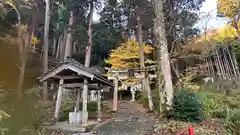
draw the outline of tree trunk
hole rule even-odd
[[[74,16],[73,15],[73,11],[71,11],[70,14],[68,28],[67,33],[66,46],[64,58],[71,57],[72,55],[72,47],[73,49],[72,42],[72,28]]]
[[[70,14],[68,27],[66,33],[66,42],[63,43],[67,43],[65,45],[64,53],[63,51],[64,55],[64,59],[65,59],[72,56],[72,47],[73,49],[72,42],[72,28],[74,16],[73,15],[73,11],[70,11]],[[68,93],[69,92],[64,89],[63,92],[63,100],[67,100],[69,96]]]
[[[92,40],[92,30],[93,16],[93,12],[94,8],[93,4],[93,0],[92,0],[90,4],[89,20],[88,29],[88,44],[86,48],[85,63],[85,67],[89,67],[90,65],[91,56]],[[82,118],[82,122],[83,124],[87,123],[88,120],[87,115],[88,115],[87,111],[88,89],[88,81],[86,77],[84,80],[83,97],[82,95],[83,100],[82,111],[83,113]]]
[[[154,22],[155,32],[156,43],[157,49],[157,53],[161,55],[161,57],[158,57],[158,65],[161,65],[161,71],[160,69],[159,71],[160,67],[158,67],[158,74],[163,73],[163,75],[165,83],[165,91],[167,98],[166,96],[167,101],[167,105],[171,106],[172,105],[173,93],[173,89],[171,71],[169,59],[168,46],[167,42],[165,26],[164,22],[163,5],[163,1],[161,0],[153,0],[153,4],[154,12],[156,17]]]
[[[63,61],[64,60],[66,45],[67,33],[67,29],[66,31],[65,29],[64,34],[61,41],[60,48],[60,61]]]
[[[49,36],[49,32],[50,16],[50,2],[49,0],[45,0],[46,4],[45,18],[44,29],[44,47],[43,62],[43,73],[47,73],[48,71],[48,52],[49,44],[48,46],[49,42],[48,44],[49,40],[48,38]],[[47,100],[48,93],[47,82],[46,80],[44,83],[43,81],[43,99],[46,100]]]
[[[21,23],[21,17],[20,13],[18,9],[14,8],[18,16],[18,29],[19,47],[19,73],[17,85],[17,90],[19,97],[22,97],[22,89],[24,82],[25,70],[27,62],[28,57],[28,53],[32,36],[33,35],[36,23],[36,14],[33,14],[32,16],[32,20],[31,25],[28,29],[27,27],[27,31],[26,33]],[[17,7],[19,7],[19,1],[16,3],[18,3]],[[39,13],[38,10],[37,8],[37,13]]]
[[[23,45],[24,47],[22,39],[23,35],[23,32],[21,22],[21,15],[18,9],[16,9],[20,7],[19,6],[19,1],[17,1],[18,4],[17,4],[17,8],[15,8],[14,8],[17,14],[18,20],[17,28],[18,30],[18,34],[19,50],[19,54],[20,58],[19,62],[20,64],[22,63],[21,60],[22,62],[21,56],[23,53],[23,47],[22,49]],[[21,97],[22,95],[22,86],[24,79],[24,72],[20,72],[23,71],[25,71],[21,69],[21,65],[19,65],[19,69],[20,73],[18,78],[17,87],[18,96]]]
[[[73,52],[74,54],[77,53],[76,41],[75,43],[74,41],[73,46]]]
[[[12,7],[15,11],[17,15],[18,22],[17,23],[18,41],[19,45],[18,44],[19,49],[18,47],[20,57],[19,64],[20,62],[19,69],[20,73],[18,78],[17,87],[17,92],[19,97],[23,96],[22,95],[22,87],[21,87],[23,83],[24,79],[24,72],[20,72],[22,71],[26,71],[24,70],[22,70],[21,65],[22,64],[21,59],[22,61],[21,57],[23,53],[24,50],[23,45],[24,47],[23,36],[24,38],[23,33],[24,35],[23,30],[21,23],[21,15],[19,10],[20,4],[19,0],[17,0],[16,3],[17,3],[16,7],[12,6],[12,4],[8,4],[7,2],[7,4]]]
[[[19,64],[19,74],[18,78],[17,87],[18,94],[21,98],[22,94],[22,89],[24,82],[25,71],[28,57],[28,53],[30,45],[31,37],[31,36],[34,32],[34,29],[36,21],[34,17],[33,22],[31,27],[33,28],[28,29],[27,33],[26,31],[25,33],[23,29],[22,30],[22,37],[23,43],[22,41],[22,46],[19,46],[23,49],[20,49]]]
[[[144,52],[143,35],[142,30],[141,17],[141,13],[140,8],[138,8],[136,9],[137,19],[137,33],[138,41],[140,45],[139,53],[140,55],[140,67],[141,69],[145,69],[144,56]],[[149,109],[151,112],[153,109],[153,103],[152,98],[151,89],[149,85],[148,77],[145,73],[145,72],[140,73],[145,76],[144,77],[142,81],[142,89],[145,94],[147,92],[148,97]]]
[[[19,58],[20,58],[19,61],[19,73],[17,85],[18,96],[21,98],[22,96],[22,89],[24,82],[25,69],[27,61],[27,55],[28,51],[27,49],[29,45],[28,40],[29,42],[29,37],[28,33],[24,33],[24,31],[22,28],[22,38],[19,40],[24,40],[20,42],[22,42],[21,46],[18,46],[21,48],[19,52],[20,53]],[[26,46],[26,50],[25,48]]]
[[[55,58],[58,59],[59,58],[61,43],[62,45],[62,35],[60,35],[58,39],[58,42],[56,52]]]
[[[52,48],[53,46],[52,51],[52,56],[55,56],[55,54],[57,46],[57,39],[58,38],[54,37],[53,41],[53,45]]]

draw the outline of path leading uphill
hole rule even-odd
[[[113,114],[112,120],[106,124],[100,126],[93,131],[93,134],[98,135],[152,135],[152,133],[154,126],[156,122],[153,118],[146,113],[142,106],[136,103],[132,103],[129,101],[119,101],[118,108],[118,112],[115,114]]]

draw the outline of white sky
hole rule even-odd
[[[201,17],[200,21],[194,26],[200,28],[202,30],[207,27],[207,29],[216,28],[217,28],[228,22],[228,20],[229,19],[225,18],[216,17],[217,13],[217,0],[206,0],[203,4],[200,10],[201,16]]]
[[[95,22],[99,21],[100,17],[96,10],[94,10],[93,19],[94,23]]]
[[[224,18],[216,17],[217,13],[217,0],[206,0],[203,4],[201,8],[200,9],[200,13],[201,15],[200,20],[195,26],[195,27],[200,28],[201,32],[202,31],[206,28],[208,29],[217,28],[228,22],[228,19]],[[96,23],[98,21],[100,17],[95,10],[94,14],[93,19]]]

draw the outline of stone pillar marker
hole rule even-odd
[[[132,98],[131,102],[135,102],[135,95],[136,91],[134,87],[132,85],[130,89],[132,97]]]

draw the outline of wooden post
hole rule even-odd
[[[101,121],[102,116],[101,107],[101,90],[99,90],[101,89],[97,90],[97,112],[98,114],[97,121]]]
[[[58,116],[60,109],[62,97],[62,87],[61,86],[64,82],[64,81],[62,78],[59,83],[59,86],[57,98],[55,110],[55,115],[54,116],[58,121]]]
[[[208,67],[210,67],[208,62],[208,58],[206,58],[205,60],[204,58],[207,68],[207,70],[206,68],[208,76],[211,76],[210,68]]]
[[[232,52],[232,56],[235,68],[235,70],[237,74],[238,77],[240,74],[237,61],[235,54]]]
[[[113,101],[113,112],[116,112],[117,110],[118,94],[118,76],[116,76],[114,80],[114,88]]]
[[[217,56],[213,54],[214,60],[215,66],[216,64],[217,73],[219,78],[223,78],[222,75],[220,67],[218,61],[216,57]]]
[[[222,48],[223,52],[222,50],[223,60],[225,62],[223,62],[227,72],[227,75],[229,79],[232,77],[232,73],[230,68],[230,64],[228,60],[227,59],[226,53],[228,53],[224,50],[226,49],[222,46]]]
[[[80,89],[78,90],[77,91],[77,96],[76,107],[76,111],[79,111],[80,102],[81,94],[81,89]]]
[[[84,87],[83,85],[84,89],[83,87],[82,98],[82,124],[86,124],[88,121],[88,112],[87,108],[88,100],[88,81],[86,77],[84,80]]]
[[[231,67],[231,72],[233,72],[233,73],[236,78],[237,74],[235,69],[235,65],[234,64],[232,55],[230,54],[229,47],[225,48],[227,49],[228,56],[230,60],[231,65],[232,69]]]
[[[222,64],[222,63],[219,53],[218,55],[218,51],[215,47],[215,50],[217,57],[219,65],[219,67],[221,71],[223,79],[226,79],[226,73]]]
[[[212,61],[212,56],[209,57],[210,61],[210,67],[212,71],[212,76],[214,79],[215,80],[217,75],[216,74],[214,68],[213,60],[214,61],[213,59]]]
[[[225,48],[227,49],[228,57],[229,58],[228,61],[230,60],[231,66],[230,65],[231,73],[233,73],[233,76],[236,77],[237,75],[234,64],[232,55],[230,54],[229,47]]]

